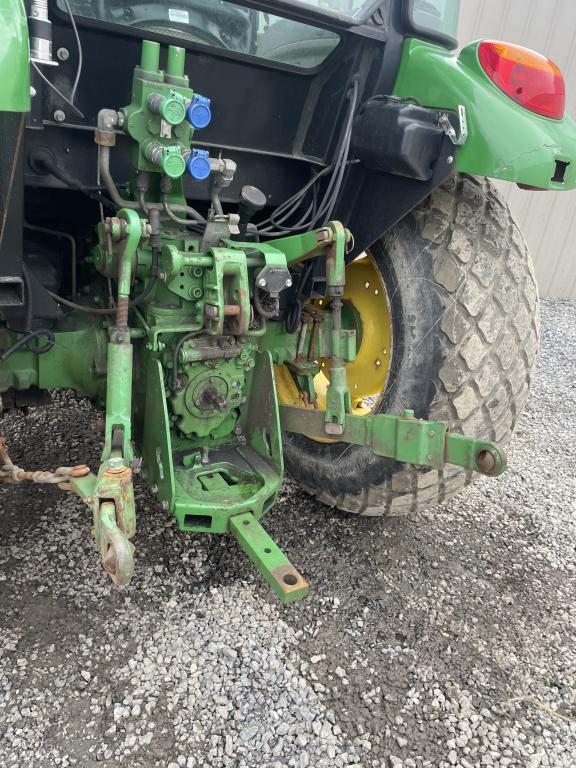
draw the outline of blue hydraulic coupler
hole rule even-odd
[[[210,124],[212,115],[210,107],[211,102],[209,98],[202,96],[195,93],[187,110],[186,117],[189,123],[196,129],[201,129],[206,127]]]
[[[208,178],[211,172],[211,168],[208,150],[192,149],[186,164],[187,171],[190,176],[197,181],[202,181]]]

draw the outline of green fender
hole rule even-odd
[[[0,112],[27,112],[30,108],[29,49],[28,29],[25,8],[22,0],[0,0]]]
[[[394,92],[398,97],[413,98],[426,107],[458,111],[459,105],[465,105],[468,125],[468,139],[457,151],[456,167],[460,171],[548,190],[567,190],[576,188],[576,123],[566,115],[561,121],[542,117],[523,108],[501,92],[483,71],[478,58],[479,40],[464,48],[459,55],[427,42],[410,38],[406,42]],[[570,164],[566,170],[563,183],[552,181],[556,171],[556,160]]]

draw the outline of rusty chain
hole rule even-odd
[[[59,467],[53,471],[45,470],[28,471],[21,468],[13,463],[7,451],[5,438],[0,436],[0,482],[4,482],[10,484],[17,484],[26,481],[42,484],[56,484],[64,490],[68,490],[67,486],[72,478],[76,478],[83,477],[89,474],[91,469],[86,465],[76,465],[72,467]]]

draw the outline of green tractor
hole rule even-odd
[[[480,40],[455,53],[459,0],[170,0],[28,0],[0,0],[0,123],[0,390],[5,409],[41,401],[47,390],[67,387],[106,406],[101,467],[19,468],[10,460],[9,447],[0,442],[0,480],[50,482],[79,495],[92,511],[94,537],[105,569],[119,586],[131,579],[136,521],[133,476],[140,473],[183,532],[233,535],[284,603],[305,596],[308,585],[259,523],[278,495],[285,470],[320,502],[361,516],[401,513],[435,505],[462,489],[478,473],[497,477],[507,466],[503,449],[525,404],[538,345],[538,294],[526,243],[488,176],[531,189],[559,191],[576,188],[576,126],[565,113],[565,81],[556,65],[537,53],[502,42]]]

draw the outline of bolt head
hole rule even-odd
[[[124,465],[124,460],[120,457],[113,457],[108,459],[107,464],[110,469],[116,470],[121,469]]]
[[[454,162],[454,157],[452,156],[448,156],[447,160],[447,164],[452,165]]]
[[[66,116],[63,110],[56,110],[53,115],[54,120],[57,122],[64,122],[66,118]]]
[[[35,97],[37,93],[36,89],[32,86],[30,88],[30,97]]]
[[[378,358],[375,362],[376,367],[381,367],[382,363]]]
[[[68,49],[64,47],[62,47],[57,50],[57,56],[60,61],[67,61],[70,55]]]
[[[292,285],[292,281],[289,277],[285,282],[286,287],[291,287]]]
[[[260,278],[258,281],[258,286],[261,287],[265,287],[266,285],[266,281],[264,278]]]

